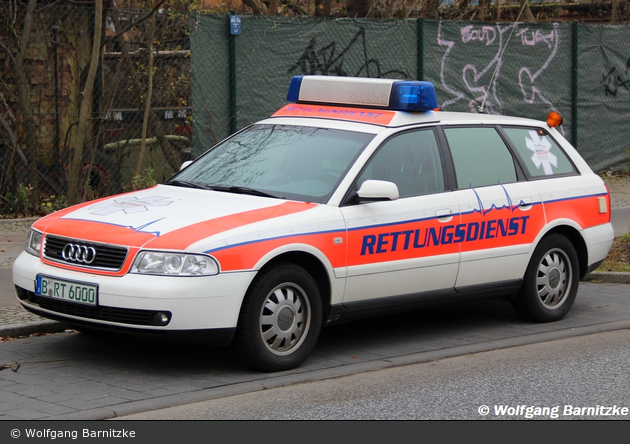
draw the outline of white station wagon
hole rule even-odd
[[[319,76],[293,77],[285,106],[271,117],[241,130],[188,164],[164,184],[71,207],[34,222],[25,249],[14,263],[13,276],[19,301],[28,311],[62,321],[81,331],[127,332],[234,345],[248,367],[264,371],[288,370],[304,362],[315,345],[322,326],[334,322],[451,302],[495,298],[508,299],[521,317],[538,322],[562,320],[574,303],[580,278],[597,267],[608,254],[613,239],[608,188],[557,130],[561,117],[553,113],[546,122],[502,116],[434,111],[438,106],[434,87],[430,82]]]

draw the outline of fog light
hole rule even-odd
[[[167,325],[170,321],[170,313],[169,313],[158,312],[153,315],[153,322],[154,324],[159,326],[163,326]]]

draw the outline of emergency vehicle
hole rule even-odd
[[[558,321],[567,314],[575,300],[580,278],[597,267],[607,256],[613,240],[608,189],[557,129],[562,118],[553,112],[546,122],[505,116],[434,111],[439,108],[433,83],[418,81],[298,75],[291,80],[286,105],[270,117],[243,129],[212,148],[163,183],[151,188],[80,204],[44,217],[33,224],[24,251],[14,263],[13,277],[19,302],[30,312],[67,323],[77,330],[148,334],[234,346],[248,367],[264,371],[288,370],[303,362],[314,347],[323,324],[440,304],[491,298],[507,299],[522,317],[537,322]]]

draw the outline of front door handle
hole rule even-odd
[[[439,221],[443,223],[451,221],[453,217],[451,209],[444,209],[442,210],[437,210],[435,213],[436,217]]]

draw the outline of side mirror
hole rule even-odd
[[[182,170],[192,163],[192,160],[188,160],[188,161],[183,162],[180,167],[180,171]]]
[[[361,186],[357,193],[361,200],[379,201],[388,200],[397,200],[399,197],[399,192],[396,184],[392,182],[379,180],[366,180]]]

